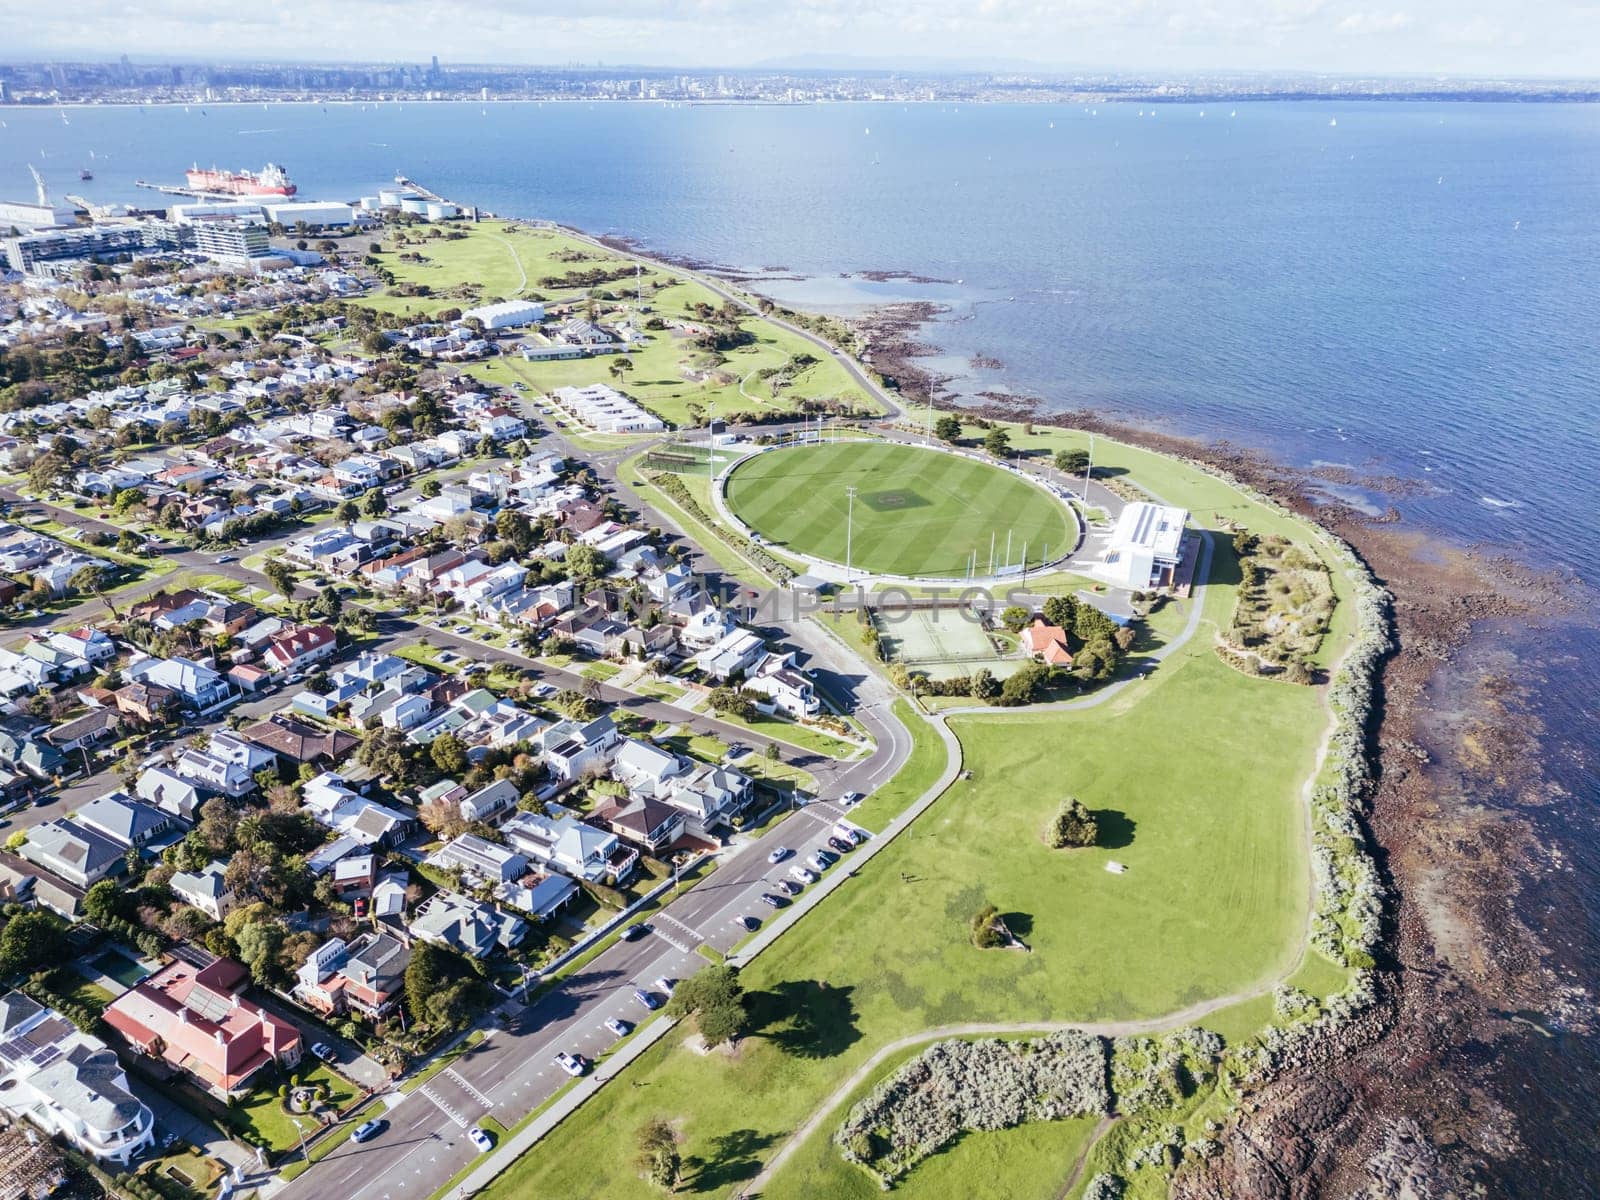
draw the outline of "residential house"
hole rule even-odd
[[[414,938],[451,949],[473,958],[483,959],[497,948],[510,949],[519,943],[527,931],[527,923],[519,917],[453,892],[439,891],[419,906],[408,928]]]
[[[272,637],[263,655],[263,662],[271,670],[278,672],[303,671],[332,657],[337,650],[337,635],[326,623],[295,628]]]
[[[340,760],[357,747],[360,739],[349,733],[337,730],[327,730],[276,712],[266,719],[239,731],[242,737],[253,744],[271,751],[292,764],[319,763]]]
[[[162,1059],[173,1071],[189,1076],[208,1092],[224,1100],[249,1092],[261,1074],[275,1065],[287,1071],[297,1065],[301,1057],[301,1036],[296,1028],[241,995],[250,978],[244,967],[230,959],[217,959],[203,967],[177,959],[117,997],[105,1010],[104,1021],[139,1052]]]
[[[619,838],[652,856],[659,856],[686,831],[686,816],[678,807],[656,800],[619,798],[595,812],[595,818]]]
[[[163,722],[178,706],[179,696],[167,687],[135,680],[114,691],[115,702],[118,712],[147,725]]]
[[[214,921],[222,921],[235,906],[236,897],[226,884],[224,877],[226,864],[220,861],[214,861],[198,872],[175,872],[167,885],[178,899],[204,913]]]
[[[68,1019],[14,990],[0,996],[0,1108],[13,1120],[25,1119],[95,1159],[125,1167],[154,1143],[154,1118],[150,1109],[134,1095],[114,1051],[98,1039],[77,1029]]]
[[[118,728],[118,714],[113,708],[96,709],[53,728],[44,735],[47,742],[64,754],[85,750],[115,736]]]
[[[593,883],[612,883],[626,878],[637,861],[637,853],[620,846],[617,835],[584,823],[559,805],[553,805],[548,813],[517,812],[500,827],[511,845],[535,862],[564,875]]]
[[[464,832],[428,856],[426,862],[429,867],[446,872],[460,872],[464,880],[494,884],[509,882],[525,873],[529,861],[521,853],[473,834]]]
[[[205,795],[196,783],[162,767],[150,767],[141,772],[135,786],[135,792],[142,799],[148,801],[163,811],[186,820],[194,820]]]
[[[715,645],[696,654],[693,660],[697,668],[719,683],[724,683],[735,676],[746,673],[767,653],[764,641],[759,635],[747,630],[736,629],[724,635]]]
[[[742,686],[745,691],[764,698],[757,703],[794,719],[815,715],[821,707],[810,680],[778,655],[768,655],[757,671],[746,678]]]
[[[143,848],[176,827],[172,815],[158,808],[120,792],[113,792],[93,799],[80,807],[69,819],[78,825],[110,838],[125,848]]]
[[[705,765],[699,768],[663,799],[684,813],[686,820],[686,831],[690,836],[712,839],[747,807],[754,794],[752,781],[741,773],[726,767]]]
[[[72,885],[84,888],[122,869],[126,846],[98,831],[64,820],[44,822],[27,831],[27,839],[17,852],[24,858]]]
[[[1052,624],[1043,617],[1035,615],[1030,624],[1021,631],[1020,642],[1024,654],[1049,665],[1071,667],[1073,659],[1067,647],[1067,635],[1061,627]]]
[[[411,957],[410,948],[397,938],[382,932],[367,932],[348,943],[335,938],[317,948],[298,971],[293,995],[309,1007],[328,1016],[354,1011],[375,1020],[391,1014],[403,998],[405,970]]]
[[[132,664],[126,672],[134,681],[164,688],[175,694],[185,707],[203,713],[219,708],[230,700],[233,694],[225,678],[210,667],[186,657],[175,656],[167,659],[148,658]]]

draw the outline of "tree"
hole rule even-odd
[[[114,918],[126,918],[125,902],[129,895],[115,880],[103,879],[93,885],[86,891],[82,903],[84,915],[91,921],[102,925]]]
[[[287,928],[278,920],[262,920],[244,924],[234,936],[239,952],[240,961],[246,966],[257,983],[268,987],[284,984],[288,978],[279,957],[287,937]]]
[[[1078,604],[1072,596],[1053,596],[1046,599],[1043,606],[1043,615],[1049,623],[1066,631],[1074,631]]]
[[[713,712],[719,716],[730,715],[746,721],[753,721],[757,715],[754,702],[740,690],[730,687],[720,687],[712,690],[708,696],[708,703]]]
[[[1073,671],[1083,679],[1097,681],[1108,679],[1115,671],[1118,658],[1113,642],[1104,638],[1099,638],[1082,646],[1074,657]]]
[[[262,570],[278,592],[287,599],[293,599],[296,585],[295,571],[282,559],[270,558],[264,564]]]
[[[681,1157],[678,1150],[676,1136],[671,1126],[662,1118],[651,1118],[636,1133],[636,1164],[641,1175],[653,1185],[668,1191],[675,1191],[681,1176]]]
[[[375,487],[367,492],[362,502],[362,511],[366,516],[374,518],[380,517],[388,510],[388,502],[382,488]]]
[[[329,585],[323,588],[312,603],[312,611],[330,621],[337,621],[343,609],[343,600],[335,586]]]
[[[426,498],[435,498],[442,492],[442,485],[438,479],[430,478],[423,481],[419,486],[419,493]]]
[[[698,1031],[709,1047],[735,1040],[743,1030],[747,1017],[744,994],[735,968],[724,964],[713,964],[703,968],[690,978],[679,983],[667,1005],[669,1015],[694,1017]]]
[[[973,944],[981,949],[997,948],[1008,944],[1010,940],[1009,931],[1001,932],[1005,929],[998,910],[993,904],[985,904],[968,920]]]
[[[422,804],[417,811],[419,819],[426,829],[441,839],[450,840],[468,830],[469,823],[461,813],[459,803],[440,797]]]
[[[971,678],[971,695],[975,698],[985,700],[992,700],[1000,695],[1002,688],[1000,681],[996,679],[991,671],[985,667],[974,672]]]
[[[433,763],[441,773],[447,776],[455,777],[465,772],[468,766],[466,748],[454,734],[445,731],[437,737],[429,744],[429,754]]]
[[[1075,797],[1069,797],[1063,800],[1056,814],[1046,828],[1045,839],[1050,848],[1087,847],[1097,844],[1098,828],[1095,816]]]
[[[51,911],[40,909],[30,909],[18,913],[10,918],[0,934],[0,978],[28,972],[52,960],[59,961],[67,928],[67,923]]]
[[[1010,451],[1009,436],[1006,430],[1000,426],[994,426],[987,433],[984,440],[984,449],[993,456],[1002,459],[1009,456]]]
[[[1076,449],[1064,449],[1056,452],[1054,456],[1054,464],[1058,471],[1071,475],[1076,475],[1085,472],[1089,466],[1090,460],[1087,451]]]
[[[934,432],[937,437],[948,443],[955,443],[962,435],[963,427],[959,418],[952,414],[946,414],[939,417],[934,426]]]
[[[609,565],[604,554],[594,547],[584,544],[570,546],[566,554],[565,563],[575,581],[588,581],[603,575]]]
[[[1050,677],[1050,668],[1041,663],[1028,663],[1021,667],[1002,683],[996,703],[1002,706],[1016,706],[1029,704],[1035,701],[1047,685]]]
[[[1087,643],[1099,640],[1110,640],[1115,636],[1118,626],[1111,618],[1091,604],[1081,604],[1076,606],[1071,630],[1080,641]]]
[[[1000,617],[1002,625],[1011,632],[1015,633],[1021,630],[1029,621],[1032,614],[1027,608],[1017,605],[1011,605],[1003,610]]]

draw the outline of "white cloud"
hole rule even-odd
[[[454,62],[596,63],[737,67],[767,59],[820,54],[882,59],[1007,60],[1134,70],[1285,69],[1380,72],[1594,73],[1600,58],[1600,11],[1592,4],[1527,4],[1517,0],[1404,0],[1406,8],[1373,7],[1374,0],[584,0],[576,6],[536,5],[527,0],[481,0],[469,6],[445,6],[433,0],[265,0],[229,5],[210,0],[144,0],[133,18],[124,0],[76,0],[72,5],[21,7],[21,0],[0,0],[10,51],[55,57],[100,58],[118,55],[417,62],[433,54]]]

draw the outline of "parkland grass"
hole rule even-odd
[[[853,566],[875,574],[962,577],[975,553],[978,575],[988,574],[992,546],[996,568],[1008,561],[1036,565],[1069,550],[1075,538],[1074,520],[1064,505],[1035,485],[993,465],[961,456],[892,443],[843,442],[767,452],[736,466],[726,483],[730,507],[746,523],[780,548],[843,564],[848,553]],[[846,490],[852,486],[857,494],[852,505]]]
[[[1225,582],[1208,589],[1202,631],[1151,677],[1088,709],[1047,713],[1003,712],[950,718],[973,777],[957,781],[919,820],[742,973],[752,999],[752,1032],[732,1055],[690,1053],[676,1030],[628,1069],[629,1081],[606,1088],[493,1185],[491,1195],[648,1196],[632,1167],[634,1131],[649,1117],[666,1117],[682,1132],[688,1192],[723,1194],[752,1177],[804,1119],[880,1046],[936,1026],[965,1022],[1084,1022],[1153,1019],[1201,1002],[1244,1001],[1298,967],[1310,895],[1302,791],[1326,723],[1317,691],[1239,675],[1210,652],[1211,634],[1231,613],[1234,587]],[[1076,1152],[1075,1131],[1063,1125],[966,1138],[902,1185],[981,1195],[1002,1172],[1013,1195],[1051,1195]],[[1104,845],[1080,851],[1049,851],[1039,836],[1046,820],[1066,794],[1100,812]],[[848,1195],[833,1157],[805,1146],[773,1182],[772,1195]],[[975,950],[965,920],[985,901],[997,905],[1034,953]],[[935,780],[943,758],[920,746],[901,776]],[[1111,859],[1126,865],[1125,875],[1104,870]]]

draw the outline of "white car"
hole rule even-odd
[[[625,1037],[632,1029],[632,1024],[622,1019],[613,1017],[607,1019],[604,1023],[605,1028],[617,1037]]]
[[[852,791],[844,794],[839,801],[840,807],[847,810],[860,803],[864,798],[863,793]]]
[[[789,870],[790,877],[801,884],[808,885],[816,882],[817,876],[811,871],[802,866],[796,865]]]
[[[793,853],[789,848],[782,846],[778,846],[771,851],[768,856],[769,863],[775,865],[783,861]]]
[[[493,1141],[489,1134],[479,1127],[475,1126],[469,1129],[466,1136],[478,1151],[486,1153],[492,1149]]]
[[[336,1057],[335,1050],[328,1044],[323,1042],[319,1042],[312,1045],[311,1051],[314,1056],[325,1061],[329,1061]]]
[[[558,1053],[553,1060],[558,1067],[568,1074],[574,1077],[580,1077],[585,1073],[586,1064],[581,1056],[567,1053]]]
[[[659,977],[653,982],[656,988],[670,997],[673,993],[676,981],[665,977]]]

